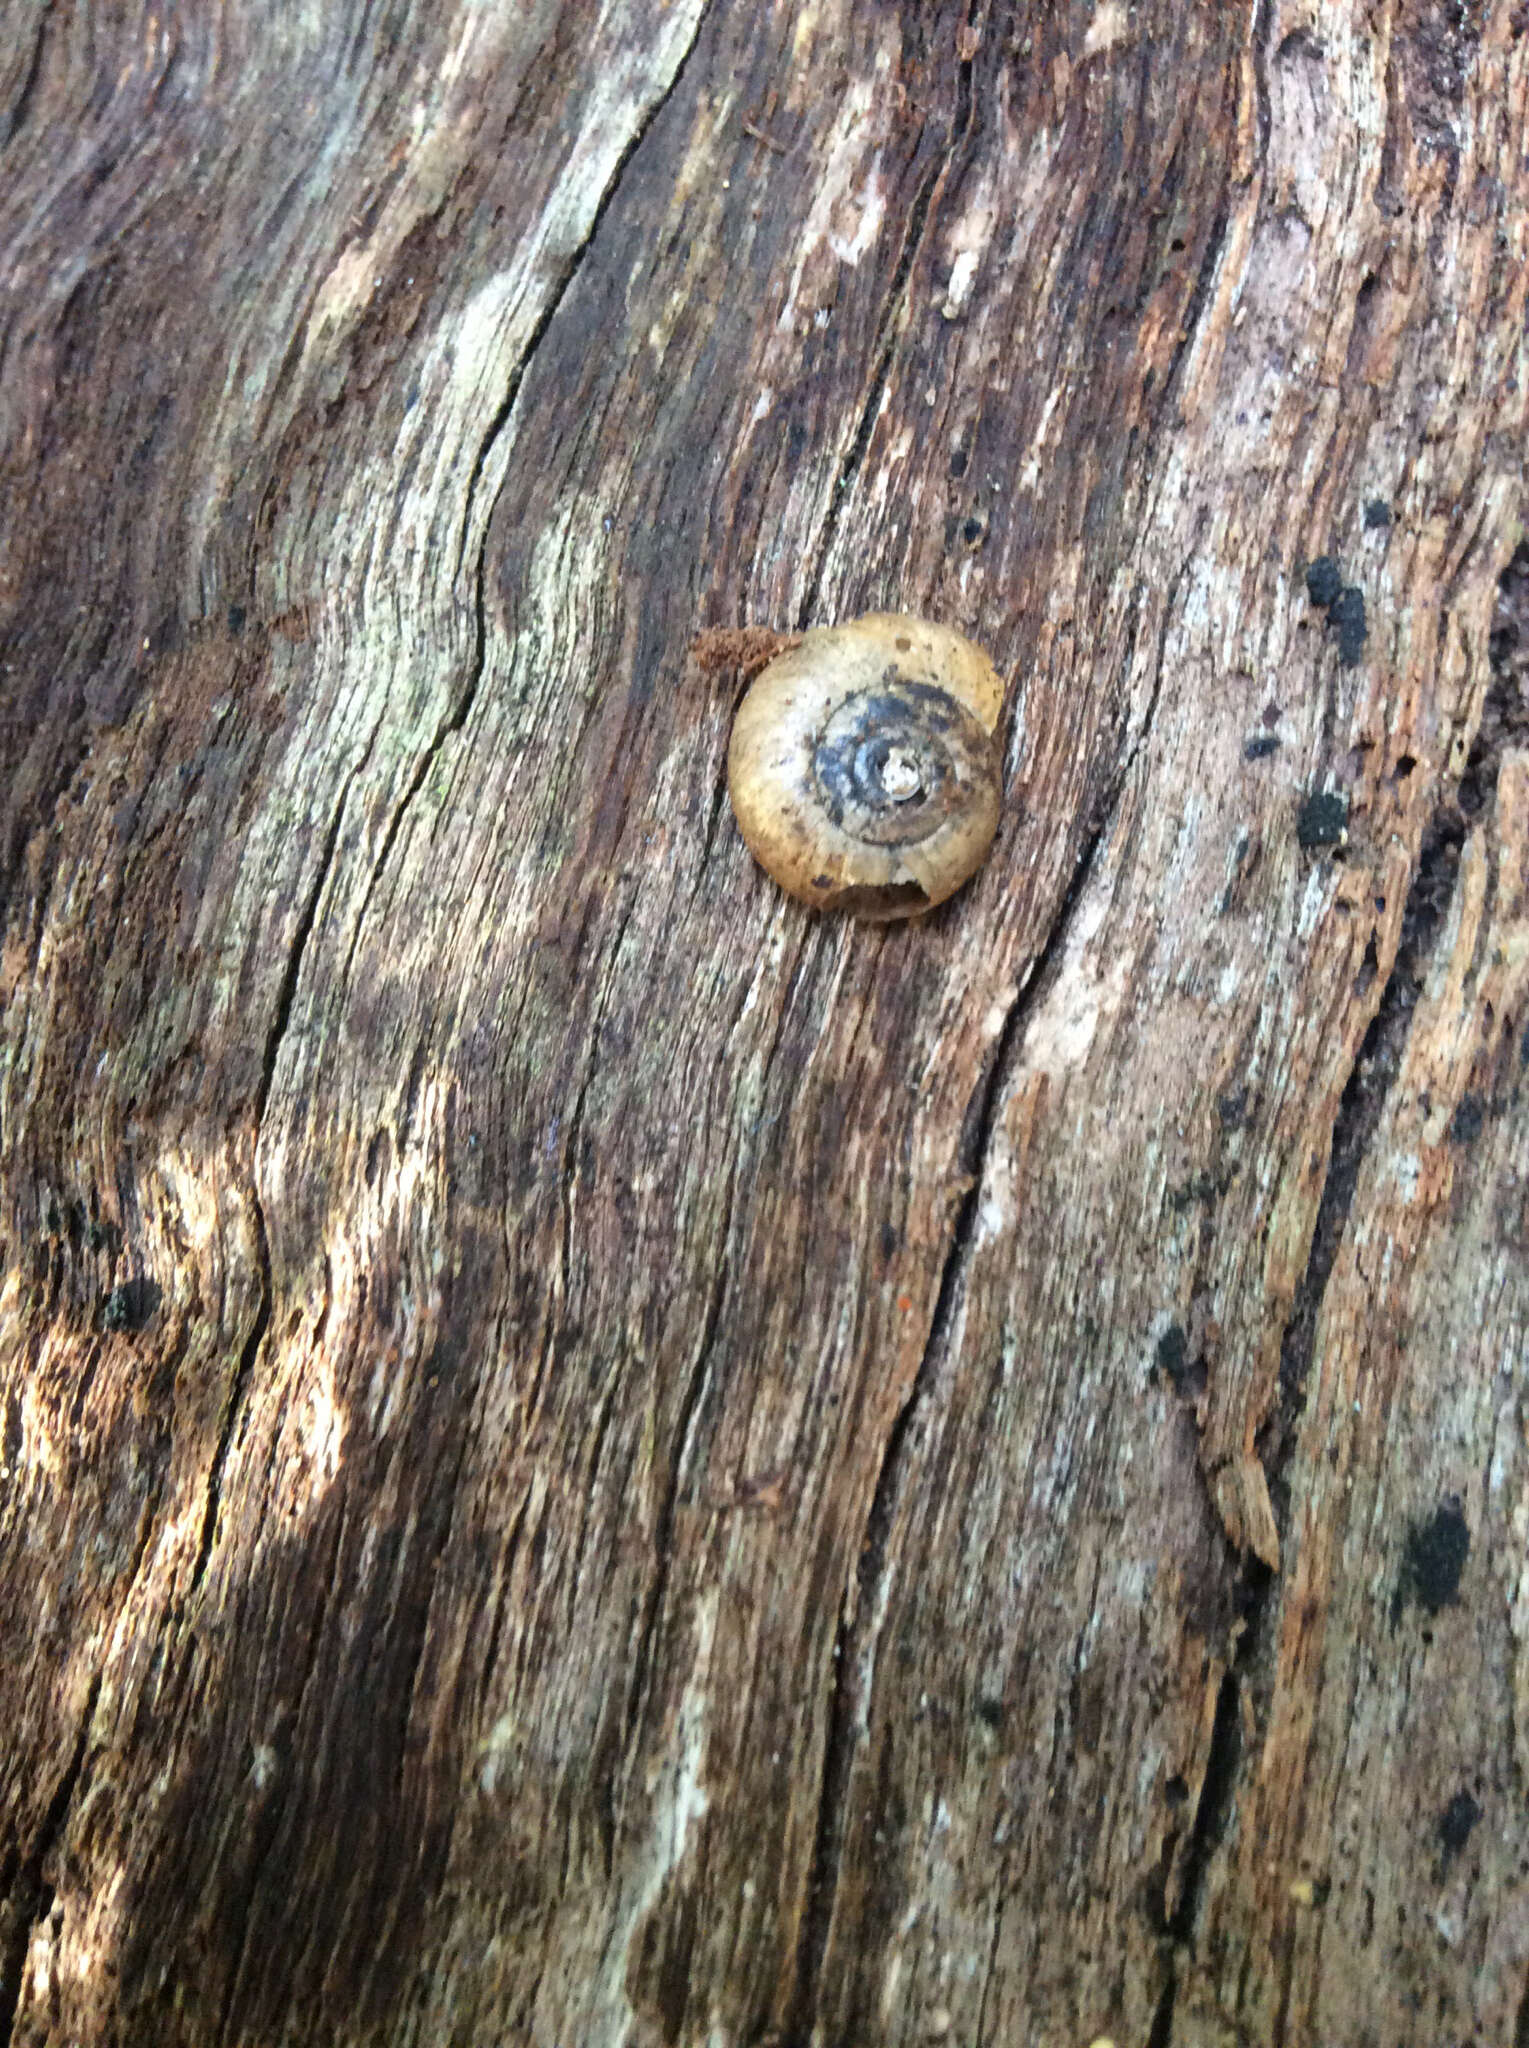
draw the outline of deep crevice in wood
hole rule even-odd
[[[968,58],[958,65],[956,103],[948,139],[916,190],[908,212],[908,226],[888,290],[875,364],[855,433],[841,461],[829,499],[823,526],[816,546],[797,625],[803,631],[816,624],[823,577],[845,501],[867,455],[903,322],[911,274],[918,256],[933,199],[970,131],[973,117],[972,62]],[[969,29],[976,0],[971,0],[966,13],[966,25]]]
[[[458,557],[458,574],[464,561],[471,511],[490,452],[508,422],[543,341],[582,266],[615,199],[634,156],[680,86],[711,9],[712,0],[706,0],[698,14],[691,38],[679,55],[672,76],[645,113],[613,167],[607,185],[597,201],[582,240],[566,258],[563,271],[532,330],[501,403],[490,422],[478,450],[463,499],[462,540]],[[481,678],[485,643],[483,638],[485,549],[480,546],[476,568],[476,578],[480,639],[472,689]],[[463,718],[471,701],[470,694],[463,706]]]
[[[833,1660],[834,1679],[807,1909],[799,1938],[797,1991],[781,2048],[807,2048],[812,2037],[836,1894],[854,1752],[864,1628],[871,1627],[905,1465],[904,1446],[953,1324],[957,1292],[970,1259],[977,1211],[999,1107],[1029,1014],[1049,985],[1054,965],[1063,952],[1096,858],[1133,767],[1150,732],[1161,688],[1162,662],[1159,657],[1152,695],[1141,729],[1113,779],[1041,953],[1013,998],[962,1121],[954,1174],[966,1185],[945,1257],[928,1336],[908,1394],[887,1438],[861,1548],[854,1607],[838,1621]],[[874,1683],[874,1661],[867,1674],[867,1685]]]
[[[1206,1764],[1187,1845],[1179,1897],[1166,1930],[1176,1945],[1190,1949],[1205,1880],[1213,1853],[1225,1835],[1242,1754],[1240,1704],[1241,1680],[1235,1665],[1221,1677]],[[1253,1566],[1270,1578],[1266,1567]]]
[[[211,2048],[221,2048],[229,2040],[251,1945],[259,1939],[258,1915],[252,1910],[261,1893],[272,1854],[283,1827],[280,1806],[270,1806],[257,1816],[249,1839],[256,1846],[245,1873],[225,1905],[231,1923],[240,1929],[230,1966]],[[302,1719],[322,1645],[323,1603],[316,1603],[309,1627],[302,1676],[295,1694],[294,1720]],[[334,1521],[322,1580],[326,1585],[333,1584],[346,1529],[343,1511]],[[124,1959],[123,1980],[130,1985],[146,1972],[147,1964],[130,1953]]]
[[[1439,804],[1424,831],[1391,971],[1340,1101],[1326,1177],[1308,1259],[1282,1342],[1279,1402],[1256,1438],[1282,1547],[1288,1531],[1290,1502],[1283,1475],[1294,1449],[1314,1354],[1316,1327],[1365,1159],[1371,1149],[1402,1060],[1413,1016],[1454,896],[1460,851],[1473,819],[1494,800],[1502,751],[1529,738],[1529,543],[1521,543],[1499,579],[1499,603],[1491,641],[1493,671],[1474,744],[1457,788]],[[1185,1865],[1183,1890],[1168,1930],[1177,1944],[1192,1951],[1195,1916],[1209,1860],[1227,1831],[1242,1749],[1238,1690],[1267,1656],[1266,1636],[1278,1611],[1278,1576],[1250,1555],[1240,1574],[1244,1623],[1233,1667],[1222,1680],[1207,1765]],[[1177,1966],[1172,1964],[1148,2048],[1168,2048],[1177,1988]],[[1514,2048],[1529,2048],[1527,1990]]]
[[[354,774],[352,770],[339,794],[317,865],[317,871],[288,953],[264,1050],[261,1074],[253,1110],[248,1190],[255,1237],[258,1297],[255,1316],[227,1395],[207,1484],[207,1500],[189,1590],[194,1595],[202,1583],[215,1539],[224,1471],[259,1349],[271,1321],[273,1290],[268,1234],[259,1189],[257,1156],[260,1131],[282,1043],[290,1022],[301,967],[334,859]]]
[[[1103,841],[1137,761],[1151,733],[1161,694],[1167,628],[1188,563],[1175,579],[1166,605],[1150,699],[1140,728],[1112,778],[1042,950],[1011,1001],[987,1065],[963,1117],[955,1171],[968,1182],[944,1261],[930,1330],[906,1400],[891,1429],[877,1479],[860,1554],[854,1610],[838,1621],[833,1660],[834,1681],[807,1908],[799,1937],[797,1989],[781,2048],[806,2048],[811,2039],[832,1919],[853,1755],[861,1622],[873,1613],[902,1474],[904,1444],[951,1323],[956,1290],[970,1254],[976,1211],[1003,1086],[1029,1014],[1051,983]]]
[[[6,133],[0,140],[0,149],[8,148],[19,134],[25,122],[40,74],[47,31],[47,16],[45,13],[36,30],[28,68],[17,94]]]
[[[465,563],[472,512],[491,451],[512,415],[543,341],[567,298],[637,150],[679,86],[706,19],[710,0],[698,15],[694,33],[679,58],[672,77],[637,126],[613,168],[608,183],[595,206],[584,237],[569,255],[510,375],[506,391],[481,440],[464,494],[457,575]],[[425,749],[390,820],[362,898],[346,966],[346,980],[375,887],[387,865],[410,810],[448,739],[464,728],[480,688],[487,664],[487,534],[498,491],[486,509],[473,572],[474,641],[468,676],[455,704],[448,710]]]
[[[51,1911],[55,1892],[44,1876],[45,1863],[62,1834],[82,1773],[91,1724],[102,1683],[102,1673],[98,1670],[90,1686],[71,1758],[47,1808],[30,1854],[19,1868],[13,1885],[6,1888],[12,1894],[15,1916],[11,1937],[0,1956],[0,2048],[10,2048],[24,1971],[33,1931]]]
[[[1334,1128],[1329,1165],[1307,1263],[1282,1340],[1279,1402],[1257,1435],[1257,1449],[1268,1478],[1277,1527],[1284,1537],[1290,1507],[1282,1478],[1305,1401],[1318,1315],[1346,1225],[1357,1183],[1401,1062],[1412,1019],[1455,891],[1460,853],[1473,820],[1494,800],[1503,748],[1529,739],[1529,709],[1518,674],[1520,664],[1529,672],[1529,544],[1521,544],[1500,578],[1498,610],[1491,641],[1493,671],[1475,740],[1458,786],[1443,797],[1424,830],[1390,974],[1344,1090]]]
[[[1178,1984],[1176,1967],[1171,1963],[1155,2010],[1145,2048],[1170,2048]]]
[[[624,1719],[624,1733],[629,1746],[635,1737],[647,1692],[673,1564],[673,1532],[682,1479],[688,1460],[692,1435],[707,1381],[731,1271],[727,1255],[736,1181],[730,1176],[724,1212],[718,1235],[723,1251],[694,1360],[683,1395],[675,1438],[675,1448],[653,1537],[654,1572],[644,1608]]]

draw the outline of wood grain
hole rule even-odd
[[[1190,2047],[1529,2039],[1528,901],[1529,557],[1522,547],[1529,29],[1514,5],[965,6],[687,0],[57,11],[15,2],[0,36],[0,726],[3,901],[0,1264],[0,2044],[561,2043],[801,2048],[936,2040]],[[804,626],[891,606],[949,618],[1009,676],[1006,812],[990,863],[951,905],[901,930],[812,919],[751,866],[724,800],[734,678],[691,653],[699,633]]]

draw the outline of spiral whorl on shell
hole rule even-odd
[[[916,915],[952,895],[983,860],[996,830],[1001,789],[1000,761],[994,738],[1003,686],[985,653],[952,629],[899,614],[873,614],[839,627],[816,629],[764,669],[746,696],[735,721],[729,755],[729,790],[740,829],[756,860],[793,896],[821,908],[847,910],[878,921]]]

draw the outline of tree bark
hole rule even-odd
[[[0,1198],[0,2044],[552,2044],[768,2048],[925,2041],[1190,2048],[1529,2042],[1529,552],[1522,549],[1529,229],[1529,16],[1509,0],[922,6],[911,0],[358,0],[148,9],[7,0],[0,23],[0,759]],[[973,635],[1007,677],[1005,809],[993,857],[952,904],[900,927],[814,918],[753,867],[727,812],[724,759],[737,682],[693,657],[703,629],[797,629],[875,608],[926,612]]]

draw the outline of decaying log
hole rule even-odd
[[[155,8],[10,0],[0,32],[0,875],[0,2044],[614,2044],[776,2048],[930,2041],[1190,2048],[1529,2042],[1529,555],[1522,542],[1529,227],[1529,15],[1511,0],[920,6],[913,0],[402,0]],[[751,637],[892,607],[947,619],[990,649],[1008,683],[1005,813],[992,859],[952,904],[902,927],[813,919],[753,868],[726,812],[724,751]]]

